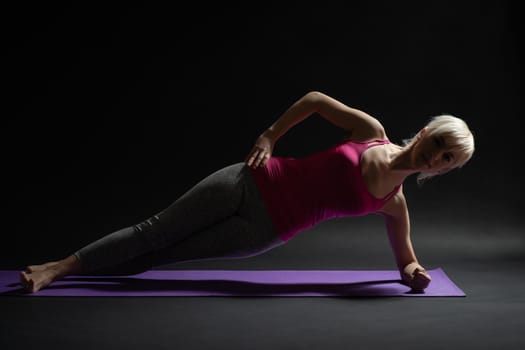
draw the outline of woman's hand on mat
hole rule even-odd
[[[431,277],[422,266],[417,263],[413,262],[405,266],[402,273],[403,280],[413,291],[420,292],[427,288],[431,281]]]
[[[412,276],[409,282],[409,287],[413,289],[411,290],[418,291],[422,291],[428,287],[431,281],[431,277],[430,276],[425,270],[421,270],[417,269],[415,273]]]
[[[246,165],[255,169],[260,166],[264,166],[272,154],[275,141],[270,132],[266,131],[258,137],[254,145],[249,153],[245,159]]]

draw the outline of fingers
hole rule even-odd
[[[403,270],[407,275],[413,276],[417,271],[421,271],[425,269],[424,268],[416,262],[413,262],[406,265]]]
[[[248,155],[245,161],[248,166],[251,167],[253,165],[258,153],[258,151],[254,149],[252,149]]]
[[[423,271],[418,271],[413,277],[412,281],[411,282],[411,287],[416,290],[422,290],[426,288],[427,288],[431,281],[431,278],[429,274]]]
[[[430,282],[431,280],[431,276],[425,271],[418,271],[418,274],[417,272],[416,277],[422,280],[422,281],[426,281]]]
[[[269,153],[266,150],[258,148],[254,148],[250,153],[246,160],[246,164],[250,167],[254,168],[254,169],[265,164],[269,157]]]

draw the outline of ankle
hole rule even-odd
[[[58,277],[62,277],[67,275],[71,275],[80,273],[82,270],[82,268],[80,260],[74,255],[71,255],[60,261],[58,264],[52,267],[52,268],[56,270]]]

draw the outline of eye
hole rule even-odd
[[[443,157],[445,160],[445,161],[450,163],[453,159],[454,158],[452,154],[448,152],[444,153]]]

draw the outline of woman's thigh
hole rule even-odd
[[[216,171],[199,182],[165,209],[149,218],[134,226],[137,232],[142,235],[150,244],[153,249],[161,249],[182,240],[196,232],[236,214],[243,198],[244,186],[244,163],[237,163]]]
[[[237,216],[233,216],[223,221],[215,224],[200,231],[193,234],[171,246],[150,253],[152,265],[155,266],[183,262],[200,260],[245,258],[261,254],[284,243],[273,231],[267,230],[257,226],[256,222],[250,221],[244,218]]]

